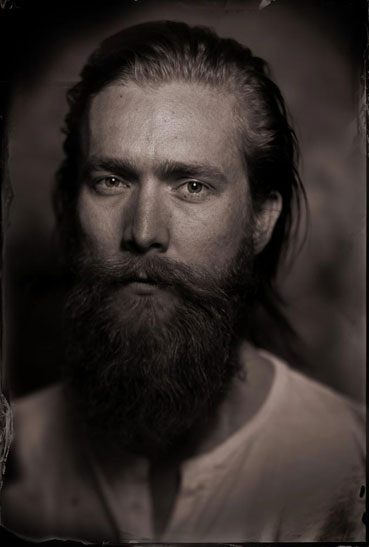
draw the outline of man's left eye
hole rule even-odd
[[[190,194],[191,193],[198,194],[199,192],[200,194],[204,187],[204,185],[203,184],[196,181],[191,181],[187,183],[187,188]]]
[[[209,186],[205,185],[205,184],[195,180],[191,180],[182,184],[176,188],[176,192],[178,193],[181,198],[190,201],[198,201],[205,198],[210,190]]]
[[[105,176],[97,180],[94,184],[95,191],[100,194],[107,195],[115,194],[120,192],[129,186],[118,178],[113,176]]]

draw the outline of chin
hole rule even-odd
[[[111,308],[118,324],[124,324],[125,328],[129,328],[135,330],[135,326],[140,327],[147,327],[151,328],[166,324],[172,317],[178,307],[179,299],[172,291],[156,288],[152,290],[134,290],[130,287],[123,287],[116,291],[111,297]]]

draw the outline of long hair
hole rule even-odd
[[[125,82],[131,81],[141,85],[159,85],[166,82],[178,81],[198,83],[233,93],[238,99],[237,117],[241,128],[240,146],[247,168],[253,206],[256,211],[272,191],[280,192],[283,202],[283,208],[270,240],[264,249],[254,260],[258,287],[259,316],[260,311],[273,320],[274,324],[288,332],[293,332],[281,308],[282,302],[276,287],[276,276],[282,261],[296,245],[302,208],[306,203],[305,192],[297,170],[298,150],[295,134],[289,123],[285,105],[279,89],[271,79],[268,65],[260,58],[254,56],[250,50],[234,40],[221,38],[207,27],[191,27],[184,23],[166,21],[140,24],[126,29],[106,39],[91,56],[81,72],[81,80],[67,92],[69,111],[65,120],[64,160],[57,173],[57,184],[54,195],[54,202],[60,239],[64,256],[73,251],[78,241],[79,233],[76,206],[79,189],[79,172],[82,157],[80,129],[92,97],[109,84],[115,81]],[[257,321],[251,321],[252,328],[249,334],[256,344],[268,346],[264,329],[263,337]]]

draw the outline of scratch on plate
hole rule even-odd
[[[259,10],[261,10],[267,7],[277,0],[262,0],[259,5]]]
[[[5,466],[10,446],[13,436],[13,431],[12,412],[10,407],[4,395],[0,391],[0,471],[0,491],[2,486],[2,479],[5,472]]]

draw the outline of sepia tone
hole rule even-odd
[[[251,366],[250,385],[257,386],[270,354],[285,362],[307,382],[316,381],[315,400],[323,384],[354,408],[355,419],[351,423],[337,399],[321,411],[337,413],[337,418],[321,424],[332,429],[325,442],[327,463],[333,478],[335,467],[330,460],[336,446],[345,439],[347,449],[335,465],[344,467],[351,456],[356,461],[350,492],[342,492],[329,519],[301,528],[302,518],[309,518],[309,502],[296,511],[295,526],[274,522],[280,510],[274,507],[279,487],[266,498],[256,489],[259,506],[253,509],[236,491],[229,516],[226,509],[227,491],[218,490],[219,506],[214,493],[214,513],[204,507],[201,522],[193,521],[191,499],[175,525],[165,531],[175,506],[175,487],[166,471],[178,463],[165,456],[151,457],[158,469],[151,483],[152,507],[133,479],[120,477],[123,490],[119,495],[102,493],[111,529],[99,517],[89,531],[89,517],[100,512],[94,500],[95,493],[84,500],[84,492],[70,511],[81,511],[79,531],[74,533],[58,524],[55,529],[39,526],[41,536],[94,541],[146,540],[151,541],[360,541],[365,537],[362,522],[364,475],[356,475],[358,459],[349,439],[362,435],[362,405],[365,399],[365,207],[365,155],[362,29],[357,11],[347,2],[301,2],[298,8],[290,2],[224,1],[220,2],[127,2],[125,6],[112,2],[110,11],[95,7],[84,22],[82,2],[74,25],[67,15],[53,27],[54,41],[46,34],[30,54],[35,69],[26,66],[15,79],[7,127],[8,152],[7,167],[13,196],[4,227],[5,252],[3,289],[5,333],[3,337],[4,379],[21,417],[47,408],[60,418],[58,384],[63,375],[65,356],[63,315],[70,282],[64,273],[53,204],[56,172],[63,159],[63,119],[67,112],[66,91],[78,82],[80,72],[92,51],[107,37],[139,23],[167,20],[211,27],[221,38],[233,38],[270,65],[272,80],[280,87],[299,146],[298,170],[305,189],[308,208],[302,205],[297,215],[299,225],[294,244],[279,267],[276,285],[283,300],[281,310],[296,334],[289,337],[268,315],[262,316],[252,345],[243,350],[246,363],[263,356],[254,379]],[[166,84],[165,90],[129,88],[100,92],[91,109],[89,123],[89,144],[97,155],[102,151],[99,140],[106,130],[104,151],[112,151],[122,136],[106,127],[124,127],[128,115],[123,104],[132,104],[135,112],[143,112],[135,121],[143,128],[153,107],[168,115],[161,105],[171,104],[178,117],[182,107],[191,124],[199,141],[190,153],[201,152],[201,128],[209,119],[210,136],[227,127],[227,98],[218,99],[198,89],[193,94],[187,84]],[[192,265],[205,265],[217,255],[217,266],[227,263],[238,247],[237,208],[232,213],[234,227],[220,220],[211,225],[211,217],[201,221],[215,237],[202,238],[200,224],[193,230],[171,230]],[[100,215],[100,205],[82,192],[79,203],[80,222],[84,231],[108,259],[113,238],[102,236],[113,215]],[[117,455],[112,449],[99,454],[104,472],[95,469],[96,491],[106,491],[108,483],[120,484],[115,477]],[[38,539],[37,518],[31,511],[18,530],[5,489],[5,527]],[[241,426],[236,420],[223,440],[208,440],[206,431],[200,442],[199,454],[211,457],[213,446],[230,439]],[[284,426],[271,414],[265,423],[271,457],[279,455],[278,441],[271,432]],[[289,405],[304,403],[304,388],[309,406],[310,383],[292,384]],[[244,504],[255,527],[238,533],[234,519]],[[324,481],[320,482],[320,468],[315,477],[314,504],[325,503]],[[117,467],[137,477],[146,470],[129,458]],[[19,464],[11,455],[5,480],[9,485],[19,477]],[[307,422],[306,444],[293,449],[304,451],[307,459],[315,457],[315,440],[309,438]],[[355,506],[354,513],[345,516],[341,527],[334,525],[335,510],[345,512],[347,503]],[[269,485],[277,479],[268,468],[255,468]],[[20,443],[32,437],[32,431],[18,424]],[[269,220],[270,234],[255,245],[267,246],[278,218]],[[303,411],[290,426],[296,433],[305,422]],[[63,454],[62,434],[49,454]],[[64,440],[78,447],[78,432]],[[134,126],[126,125],[132,142],[136,142]],[[139,501],[145,508],[131,509],[130,499]],[[161,126],[155,131],[159,142],[166,129]],[[271,385],[267,381],[260,393],[266,397]],[[292,482],[287,471],[284,477],[287,492]],[[191,462],[192,446],[183,458]],[[279,209],[274,196],[269,209]],[[125,250],[136,252],[129,240]],[[208,109],[208,117],[201,122],[202,112]],[[208,480],[216,485],[217,472]],[[168,492],[167,498],[158,496],[160,490]],[[283,455],[285,467],[293,464]],[[211,463],[203,465],[210,475]],[[211,520],[218,511],[218,524]],[[119,511],[127,511],[122,522]],[[169,310],[172,302],[163,297]],[[192,241],[187,250],[182,243]],[[232,458],[232,443],[227,443]],[[16,448],[17,421],[14,436]]]

